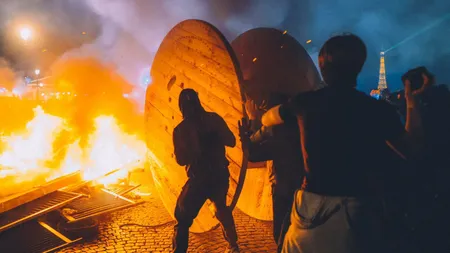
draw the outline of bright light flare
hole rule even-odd
[[[38,75],[40,74],[40,69],[35,69],[35,74]]]
[[[20,34],[21,39],[25,41],[27,41],[31,39],[33,34],[32,30],[30,29],[32,28],[26,27],[22,27],[19,32]]]

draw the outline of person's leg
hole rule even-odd
[[[287,213],[286,214],[282,224],[279,237],[277,243],[277,252],[280,253],[282,252],[283,242],[284,244],[284,239],[289,228],[290,224],[290,213],[292,209],[292,205],[291,203],[291,208],[289,208]]]
[[[280,203],[277,189],[276,184],[272,184],[272,200],[273,220],[273,236],[274,240],[276,243],[278,242],[282,224],[282,219],[280,219]]]
[[[274,239],[278,246],[278,252],[281,252],[285,235],[289,227],[290,221],[290,215],[296,189],[289,189],[287,185],[281,185],[273,184],[272,187],[273,211],[273,233]]]
[[[210,194],[209,198],[214,204],[216,208],[216,216],[220,223],[225,238],[229,244],[230,248],[238,248],[237,240],[238,240],[235,224],[231,209],[227,206],[226,201],[229,184],[227,180],[226,182],[222,182],[213,184],[210,185],[215,189],[210,189],[211,194]]]
[[[206,200],[206,195],[205,186],[193,181],[189,179],[184,186],[180,195],[179,195],[175,209],[175,218],[178,223],[174,226],[173,245],[173,253],[182,253],[187,252],[188,244],[189,232],[189,228],[192,224],[195,218]]]

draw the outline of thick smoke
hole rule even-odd
[[[361,90],[368,90],[376,86],[378,75],[379,52],[394,46],[401,41],[448,14],[450,10],[450,2],[445,0],[437,0],[427,3],[418,1],[412,2],[407,0],[391,1],[372,0],[366,1],[349,0],[344,2],[335,0],[308,1],[282,0],[247,1],[171,0],[159,1],[85,0],[86,4],[101,17],[102,34],[93,44],[84,46],[77,52],[94,53],[107,62],[115,64],[118,70],[127,80],[136,85],[137,98],[142,101],[146,79],[142,76],[149,71],[154,54],[165,35],[176,23],[189,18],[203,19],[217,26],[231,40],[244,31],[255,27],[266,26],[286,29],[304,45],[314,58],[323,42],[332,35],[344,32],[351,32],[361,36],[368,46],[368,60],[361,76]],[[408,69],[418,65],[426,65],[439,72],[439,65],[450,52],[448,45],[450,37],[448,32],[450,20],[444,20],[438,24],[429,28],[410,40],[390,51],[385,57],[389,83],[393,89],[399,88],[399,75]],[[309,39],[313,41],[310,45],[304,42]]]
[[[2,58],[0,58],[0,88],[4,88],[8,90],[12,90],[15,88],[16,84],[16,80],[17,78],[15,73],[11,68],[6,60]]]
[[[76,57],[95,57],[106,64],[112,64],[121,75],[135,87],[132,97],[143,104],[146,85],[151,82],[149,73],[153,58],[162,40],[169,30],[180,21],[187,19],[203,19],[219,27],[231,40],[239,34],[254,27],[267,26],[275,27],[281,25],[288,15],[289,1],[260,1],[254,0],[244,4],[237,1],[217,1],[195,0],[135,1],[111,0],[99,0],[95,1],[85,0],[85,4],[100,17],[102,31],[99,37],[92,43],[86,44],[79,48],[66,53],[61,59],[64,60]]]

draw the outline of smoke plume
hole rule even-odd
[[[361,75],[360,88],[366,91],[376,86],[379,66],[379,52],[394,47],[386,55],[387,80],[392,89],[400,88],[399,78],[404,71],[419,65],[424,65],[434,72],[439,82],[450,82],[450,77],[446,74],[449,65],[450,43],[450,0],[415,1],[403,0],[394,1],[372,0],[363,1],[351,0],[323,0],[319,1],[307,0],[157,0],[70,0],[66,1],[50,0],[27,0],[21,1],[1,0],[0,23],[7,23],[22,12],[31,17],[42,26],[58,32],[60,38],[71,36],[71,40],[76,40],[82,31],[87,31],[87,37],[94,36],[90,41],[77,40],[77,44],[85,44],[65,54],[62,59],[87,56],[96,58],[114,68],[130,83],[134,85],[134,97],[142,103],[145,86],[150,82],[148,74],[155,53],[164,36],[176,23],[189,18],[203,19],[218,27],[230,41],[243,32],[254,27],[267,26],[286,30],[300,41],[311,54],[315,55],[325,41],[335,33],[350,32],[358,35],[366,42],[368,49],[368,59]],[[313,41],[306,45],[307,40]]]
[[[142,101],[148,73],[154,54],[165,35],[176,23],[189,18],[203,19],[215,25],[231,40],[244,31],[256,27],[265,26],[285,29],[298,39],[314,57],[324,41],[334,34],[348,32],[357,34],[366,42],[369,54],[368,60],[361,76],[361,90],[368,90],[376,86],[378,74],[379,52],[394,46],[413,34],[446,15],[450,8],[450,2],[445,0],[435,0],[431,2],[412,2],[407,0],[391,1],[372,0],[364,1],[349,0],[345,1],[329,0],[316,1],[272,0],[256,1],[185,0],[145,1],[99,0],[93,1],[85,0],[86,5],[100,17],[102,32],[95,42],[79,49],[77,53],[99,56],[103,61],[114,64],[119,72],[131,83],[136,86],[135,95],[138,100]],[[386,56],[386,65],[388,76],[388,81],[395,89],[399,87],[399,75],[408,69],[418,65],[427,65],[437,72],[445,59],[440,56],[450,54],[449,42],[450,36],[448,32],[450,20],[444,20],[439,24],[432,27],[392,50]],[[312,40],[312,44],[306,44],[305,40]]]

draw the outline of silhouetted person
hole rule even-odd
[[[383,157],[377,157],[386,141],[408,157],[419,152],[421,132],[421,121],[408,83],[406,92],[408,104],[408,122],[405,130],[394,108],[386,102],[379,101],[355,89],[357,77],[363,66],[366,59],[366,48],[361,39],[353,35],[343,35],[330,38],[320,50],[319,65],[324,81],[329,85],[321,90],[299,94],[290,102],[269,110],[263,117],[262,123],[267,126],[281,123],[290,115],[296,115],[300,130],[302,150],[305,166],[305,181],[301,190],[297,191],[291,215],[291,224],[285,238],[283,252],[321,253],[388,252],[383,239],[383,211],[382,202],[377,195],[376,174],[383,169]]]
[[[424,67],[419,67],[410,70],[402,76],[403,83],[410,82],[412,87],[413,93],[417,100],[423,123],[425,148],[424,149],[422,159],[418,159],[414,164],[416,175],[415,185],[411,192],[416,199],[416,204],[411,217],[412,225],[417,233],[417,239],[421,244],[421,250],[429,252],[448,252],[450,249],[450,244],[448,240],[450,236],[450,219],[448,218],[450,197],[450,184],[448,183],[450,179],[450,93],[446,85],[435,85],[435,76]],[[402,116],[406,118],[406,103],[404,97],[400,95],[397,101],[399,102],[399,110]]]
[[[273,228],[273,237],[278,246],[278,252],[281,252],[282,247],[285,235],[289,226],[290,216],[289,216],[293,203],[295,191],[301,187],[304,174],[303,165],[303,160],[301,155],[300,136],[296,118],[293,116],[291,120],[282,125],[270,127],[262,127],[254,131],[250,131],[250,125],[244,121],[240,126],[241,136],[246,133],[248,140],[249,161],[253,162],[272,161],[269,168],[269,179],[272,185]],[[247,112],[252,124],[257,118],[256,107],[254,101],[248,100],[246,104]],[[271,107],[287,101],[287,98],[274,94],[272,101],[268,101],[267,108]]]
[[[410,81],[414,96],[418,101],[418,107],[421,113],[423,123],[425,147],[425,158],[430,165],[439,170],[445,168],[450,170],[450,93],[447,85],[435,85],[435,77],[424,67],[419,67],[408,71],[402,78],[403,83]],[[401,113],[403,117],[406,117],[406,105],[402,97]]]
[[[228,169],[229,162],[225,155],[225,146],[234,147],[236,143],[236,139],[224,120],[214,112],[206,112],[202,106],[196,92],[191,89],[185,89],[180,93],[179,102],[179,107],[183,116],[183,121],[174,129],[173,138],[176,159],[178,164],[185,166],[188,178],[177,201],[175,212],[175,217],[177,221],[174,231],[173,246],[174,252],[186,252],[188,247],[189,228],[203,205],[208,198],[216,205],[216,217],[220,221],[225,238],[229,244],[228,252],[239,252],[236,229],[232,213],[226,203],[230,175]]]

